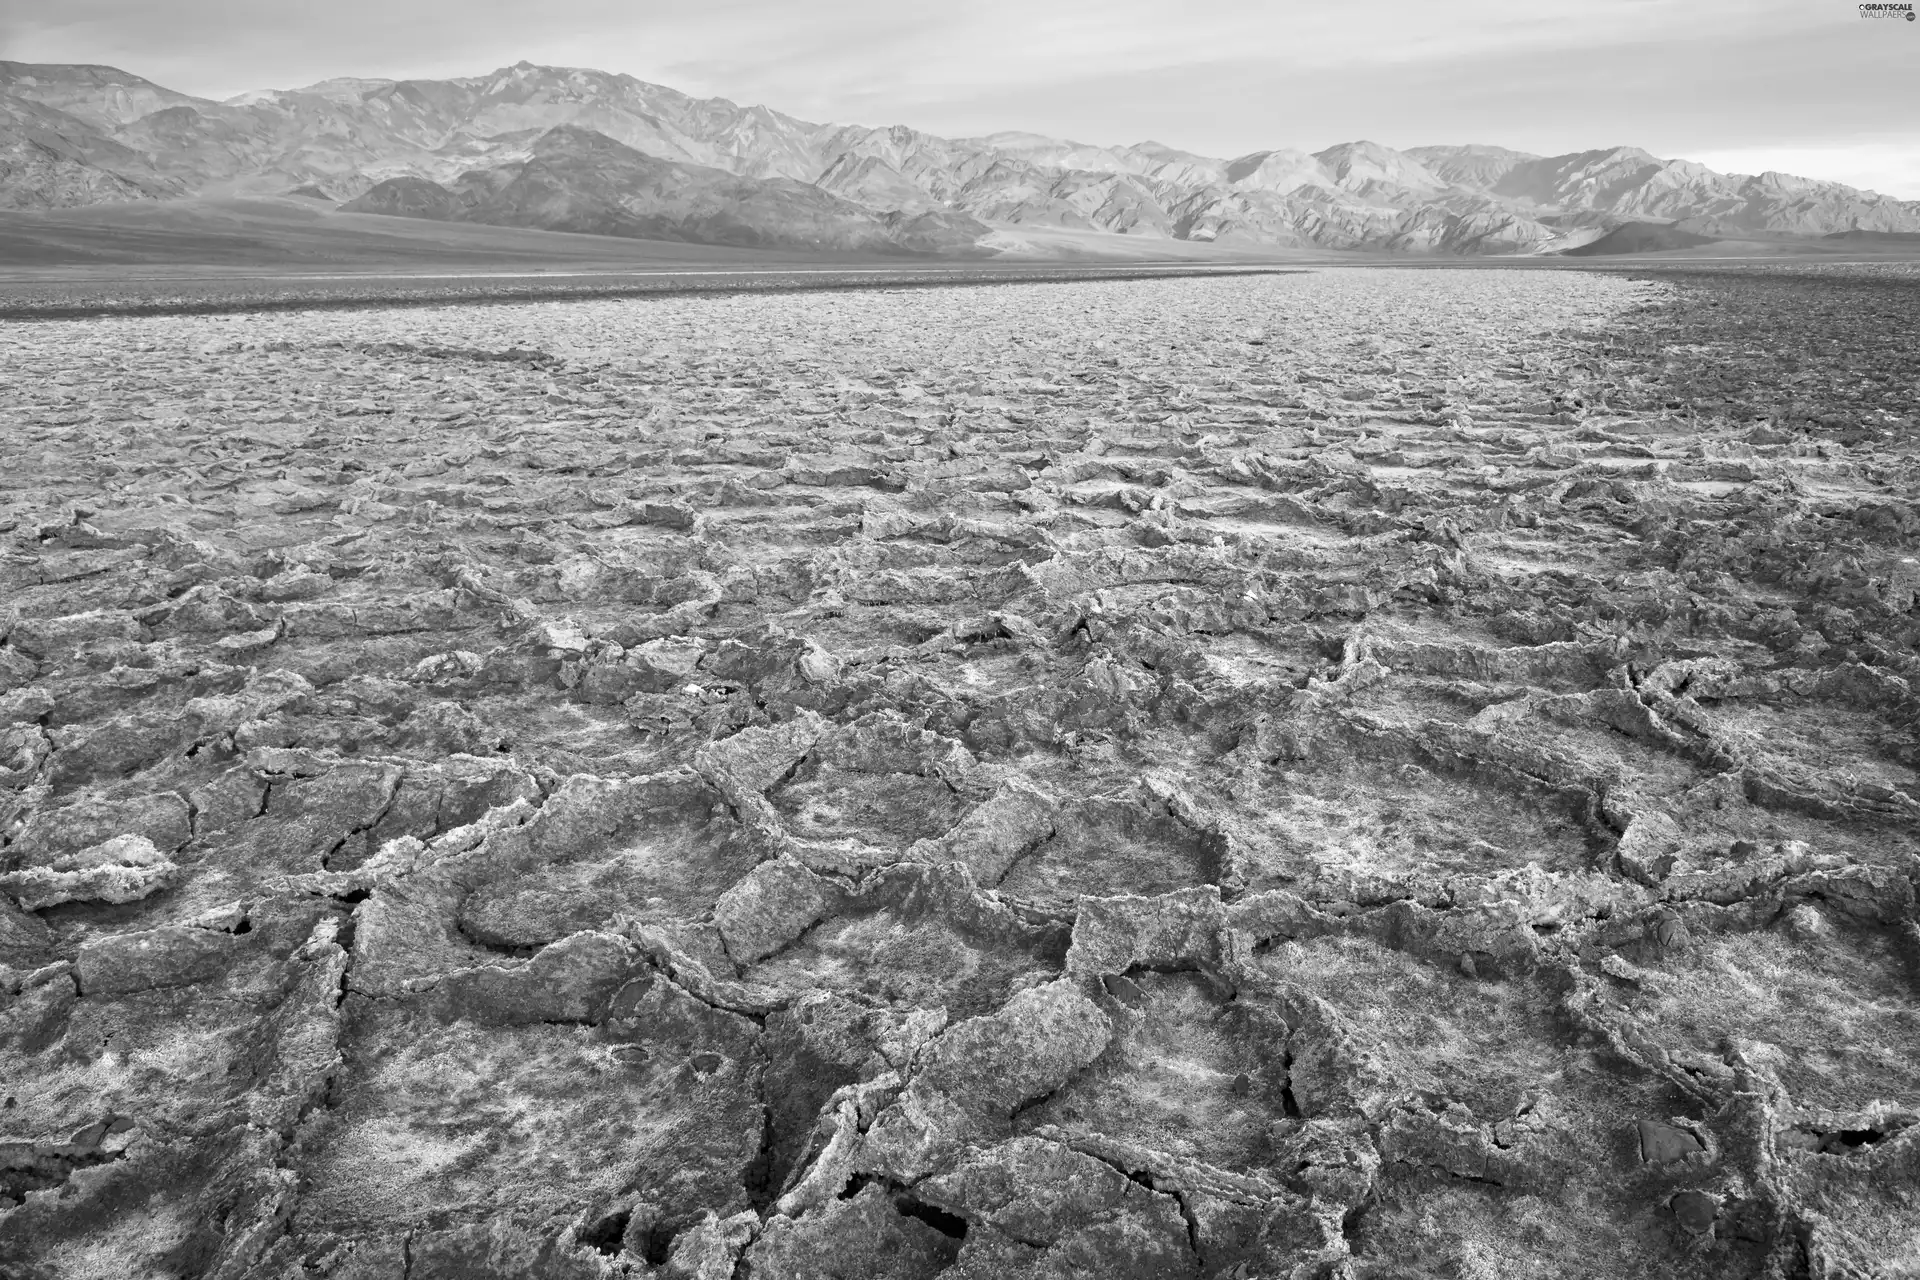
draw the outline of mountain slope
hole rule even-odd
[[[629,234],[732,237],[726,243],[922,244],[945,251],[984,223],[1238,244],[1508,254],[1564,248],[1630,222],[1669,224],[1705,237],[1761,234],[1817,236],[1849,231],[1920,232],[1920,204],[1782,174],[1728,175],[1624,146],[1545,157],[1478,144],[1395,149],[1359,140],[1313,153],[1271,148],[1232,158],[1205,157],[1152,142],[1106,147],[1021,132],[952,140],[908,128],[814,124],[771,109],[690,95],[614,73],[520,63],[482,75],[445,80],[336,79],[294,90],[257,91],[219,104],[176,93],[114,68],[0,63],[0,91],[15,100],[0,126],[0,205],[22,207],[195,195],[274,194],[307,189],[408,215],[620,226]],[[622,148],[603,153],[587,134]],[[619,172],[595,176],[600,159]]]

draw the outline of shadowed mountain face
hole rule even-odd
[[[108,202],[162,198],[182,194],[185,187],[157,171],[146,156],[118,142],[86,121],[28,99],[0,95],[0,209],[54,209]]]
[[[1599,256],[1623,254],[1640,254],[1701,246],[1713,242],[1713,238],[1692,233],[1671,225],[1634,222],[1619,226],[1598,240],[1564,251],[1570,256]]]
[[[882,215],[791,178],[758,179],[739,176],[716,168],[658,159],[578,125],[562,125],[537,137],[523,158],[466,173],[448,187],[417,177],[388,178],[345,206],[346,210],[574,232],[757,247],[962,254],[989,229],[963,214],[945,210]]]
[[[1021,132],[954,140],[907,129],[812,124],[767,108],[698,98],[619,74],[520,63],[486,75],[441,81],[341,79],[216,103],[176,93],[111,67],[0,63],[0,207],[35,208],[191,194],[259,194],[311,188],[362,211],[727,243],[952,252],[985,234],[981,222],[1257,246],[1493,253],[1573,248],[1628,222],[1661,223],[1706,236],[1920,231],[1920,204],[1782,174],[1728,175],[1624,146],[1545,158],[1492,146],[1432,146],[1401,151],[1360,140],[1310,154],[1279,148],[1221,160],[1150,142],[1107,148]]]

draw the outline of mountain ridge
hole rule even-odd
[[[996,224],[1263,247],[1495,254],[1556,252],[1633,223],[1669,225],[1690,236],[1920,233],[1920,203],[1788,174],[1732,175],[1622,145],[1546,157],[1481,143],[1396,149],[1361,139],[1308,153],[1283,147],[1213,158],[1150,141],[1109,147],[1021,131],[951,139],[908,127],[820,123],[589,68],[546,67],[523,61],[482,74],[443,80],[338,77],[299,88],[255,91],[220,102],[185,95],[111,66],[0,62],[0,208],[47,209],[107,201],[317,191],[346,207],[475,220],[549,218],[557,230],[595,224],[670,238],[729,235],[716,243],[770,243],[937,253],[965,252]],[[617,192],[585,157],[606,156],[628,188]],[[555,154],[536,160],[533,150],[564,127]],[[619,151],[598,150],[583,133],[604,138]]]

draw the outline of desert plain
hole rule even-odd
[[[1920,1274],[1920,611],[1920,275],[1912,264],[1727,264],[1631,271],[1310,267],[1274,274],[592,298],[9,320],[0,341],[0,1274],[21,1280],[138,1276],[779,1280],[825,1277],[1887,1277]]]

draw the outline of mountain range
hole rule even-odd
[[[1400,151],[1362,140],[1311,153],[1275,148],[1223,160],[1149,142],[1107,148],[1022,132],[953,140],[909,128],[814,124],[767,108],[692,96],[620,74],[519,63],[485,75],[445,80],[334,79],[299,89],[255,92],[218,102],[175,92],[113,67],[0,62],[0,209],[36,210],[193,196],[303,193],[361,213],[732,245],[935,254],[983,252],[1020,228],[1055,228],[1246,247],[1491,254],[1559,251],[1598,241],[1629,223],[1672,227],[1676,239],[1920,232],[1920,203],[1779,173],[1729,175],[1625,146],[1546,157],[1487,145],[1425,146]]]

